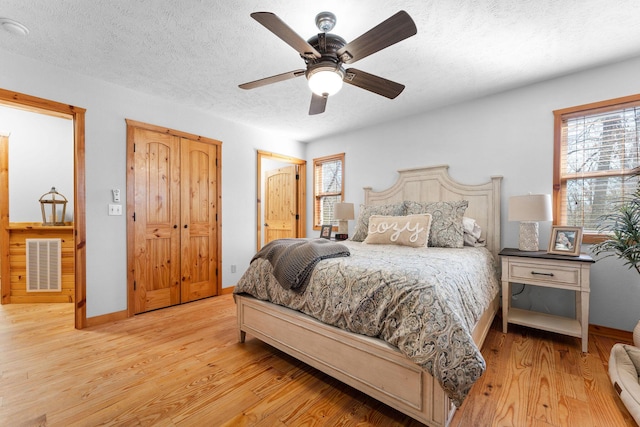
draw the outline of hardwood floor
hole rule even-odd
[[[243,345],[236,342],[235,306],[230,294],[139,315],[129,319],[81,330],[73,329],[73,306],[69,304],[17,304],[0,306],[0,426],[93,426],[97,425],[152,426],[417,426],[421,424],[251,337]],[[612,388],[606,371],[609,351],[615,340],[598,335],[590,335],[589,354],[582,355],[577,339],[510,325],[510,334],[502,335],[498,319],[493,325],[483,349],[487,370],[454,418],[451,426],[635,426],[633,421]]]

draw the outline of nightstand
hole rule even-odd
[[[521,251],[517,249],[506,248],[500,251],[502,271],[502,302],[503,332],[507,333],[508,323],[512,323],[581,338],[582,342],[582,351],[587,353],[588,343],[588,330],[590,279],[590,265],[595,262],[590,256],[583,254],[579,256],[568,256],[549,254],[545,251],[529,252]],[[511,283],[515,283],[552,288],[565,289],[575,291],[575,319],[531,311],[511,307]]]

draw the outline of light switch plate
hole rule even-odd
[[[122,215],[122,205],[116,204],[109,204],[109,216],[115,216]]]

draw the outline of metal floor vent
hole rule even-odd
[[[26,239],[27,255],[27,292],[42,292],[61,291],[61,239]]]

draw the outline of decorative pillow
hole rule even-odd
[[[415,247],[426,247],[430,230],[432,218],[430,214],[416,214],[418,215],[398,216],[390,216],[372,215],[369,219],[368,235],[363,242],[369,244],[391,244]]]
[[[464,230],[462,220],[465,211],[468,205],[468,201],[464,200],[458,201],[428,202],[421,202],[405,201],[406,215],[412,214],[429,213],[432,217],[431,229],[428,244],[428,246],[439,247],[460,248],[464,246]]]
[[[477,224],[476,220],[468,217],[463,217],[464,241],[464,246],[472,246],[476,247],[481,246],[485,246],[485,240],[481,238],[482,231],[480,226]]]
[[[399,216],[404,214],[405,206],[404,208],[404,203],[400,202],[400,203],[384,205],[360,205],[360,210],[354,233],[351,239],[352,241],[362,242],[366,239],[368,232],[369,219],[371,215]]]

